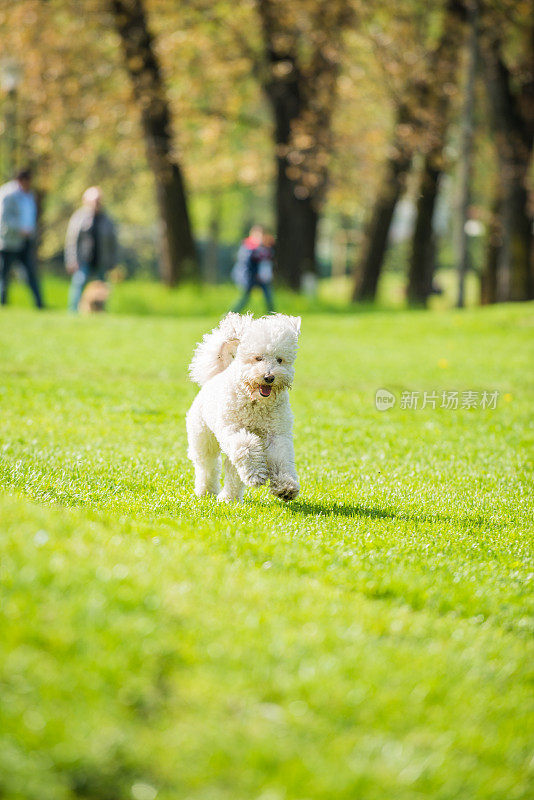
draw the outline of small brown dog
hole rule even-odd
[[[108,286],[104,281],[96,280],[88,283],[83,292],[79,305],[79,312],[86,314],[104,312],[106,309],[106,304],[110,294],[110,290]]]

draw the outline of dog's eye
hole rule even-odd
[[[261,356],[256,356],[255,359],[257,361],[262,361],[263,359],[263,357]]]
[[[277,361],[280,365],[281,364],[283,359],[279,357],[278,356]]]

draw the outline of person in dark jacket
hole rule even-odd
[[[274,301],[272,289],[274,253],[274,238],[270,233],[259,226],[254,226],[251,230],[248,237],[243,242],[238,252],[237,261],[232,273],[236,283],[244,289],[243,294],[233,311],[239,313],[247,304],[253,287],[258,287],[262,289],[265,299],[268,313],[274,312]]]
[[[77,312],[84,287],[89,281],[98,280],[103,281],[106,272],[116,266],[118,245],[114,222],[102,208],[102,194],[99,187],[93,186],[85,191],[83,197],[83,206],[72,215],[68,225],[65,246],[65,263],[67,271],[72,277],[69,295],[69,309]]]

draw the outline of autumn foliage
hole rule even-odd
[[[435,210],[441,196],[448,208],[451,231],[473,219],[482,223],[486,244],[470,267],[481,276],[483,302],[525,299],[533,295],[531,165],[534,124],[534,45],[530,3],[519,0],[412,0],[388,5],[378,0],[247,0],[243,3],[159,0],[0,0],[1,71],[16,61],[22,76],[16,94],[1,88],[0,125],[4,134],[0,165],[5,180],[16,163],[30,162],[36,170],[43,211],[41,253],[45,259],[60,249],[65,223],[88,183],[102,184],[109,205],[127,232],[149,231],[160,255],[161,275],[170,284],[200,275],[195,242],[209,230],[237,242],[245,225],[258,216],[277,231],[277,279],[299,290],[304,273],[318,271],[318,243],[332,241],[342,229],[355,244],[344,267],[353,272],[353,299],[373,300],[391,246],[390,229],[399,199],[407,196],[416,211],[412,237],[405,260],[407,295],[414,302],[426,304],[439,261],[440,243],[436,238]],[[474,117],[470,201],[459,217],[455,180],[462,156],[458,145],[465,105],[469,44],[474,17],[477,63],[473,107]]]

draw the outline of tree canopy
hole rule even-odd
[[[301,225],[311,227],[314,242],[322,219],[360,232],[393,148],[404,140],[415,160],[413,178],[407,175],[407,192],[415,200],[419,190],[416,176],[427,153],[435,146],[438,88],[448,99],[446,135],[440,144],[439,169],[454,175],[457,156],[457,136],[465,78],[465,47],[459,49],[454,80],[430,56],[439,46],[447,0],[395,2],[348,0],[247,0],[241,3],[201,0],[123,0],[124,7],[134,4],[143,9],[152,38],[169,113],[168,155],[183,173],[195,237],[205,234],[219,198],[232,195],[232,212],[225,214],[222,236],[236,242],[244,225],[258,215],[268,224],[278,226],[280,243]],[[0,0],[1,69],[16,61],[22,73],[14,110],[6,88],[1,93],[0,126],[5,134],[16,113],[16,161],[34,164],[44,201],[43,255],[48,256],[60,249],[66,219],[88,184],[102,184],[109,206],[127,229],[157,230],[158,212],[157,194],[142,124],[145,100],[132,84],[133,49],[125,60],[113,2],[103,0]],[[528,0],[473,0],[482,21],[481,31],[496,30],[491,51],[504,68],[508,89],[524,120],[528,151],[532,146],[532,32]],[[491,99],[481,69],[477,79],[476,139],[472,201],[478,217],[490,224],[493,188],[503,183],[502,129],[490,121]],[[415,93],[417,125],[401,116],[410,92]],[[287,197],[309,206],[315,216],[309,222],[288,204]],[[5,136],[0,165],[7,179],[13,157]],[[295,234],[287,259],[306,251],[305,239]],[[287,279],[296,288],[306,264],[306,258]],[[526,160],[521,179],[528,194],[531,175]],[[309,268],[315,269],[315,248],[308,251]],[[293,227],[284,231],[286,217]]]

